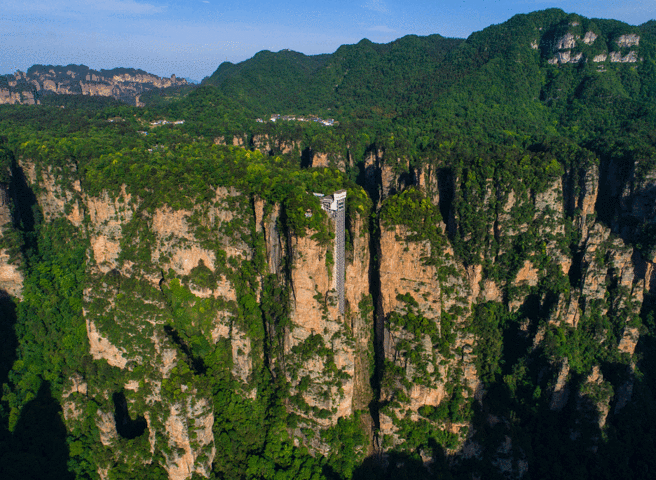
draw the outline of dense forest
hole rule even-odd
[[[38,105],[0,105],[0,478],[113,479],[291,479],[652,478],[656,469],[656,164],[656,21],[634,27],[615,20],[591,19],[554,9],[518,16],[463,39],[408,36],[382,46],[365,40],[324,55],[263,51],[241,64],[224,63],[200,85],[154,89],[139,98],[145,107],[134,107],[110,98],[50,94]],[[334,225],[313,193],[329,194],[346,188],[346,312],[338,312],[334,284]],[[333,127],[311,121],[312,117],[336,119]]]

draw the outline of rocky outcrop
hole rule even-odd
[[[116,428],[116,423],[113,415],[109,412],[102,412],[98,411],[96,419],[96,425],[99,431],[100,440],[103,446],[107,447],[111,447],[118,438],[118,434]]]
[[[533,287],[537,285],[539,272],[532,264],[531,262],[527,260],[524,263],[523,267],[519,270],[515,279],[515,285],[527,285]]]
[[[33,105],[41,102],[39,100],[35,100],[35,96],[34,92],[30,91],[15,91],[11,89],[0,89],[0,104],[20,104]]]
[[[587,31],[583,39],[583,41],[586,45],[590,45],[593,44],[598,37],[598,35],[591,31]]]
[[[7,296],[21,298],[24,278],[20,268],[20,259],[16,251],[17,249],[14,244],[13,253],[10,248],[4,248],[11,246],[3,242],[3,237],[13,230],[11,209],[12,201],[9,192],[9,185],[0,182],[0,298]]]
[[[583,53],[580,52],[573,54],[569,51],[565,51],[563,52],[558,52],[555,57],[549,60],[549,64],[557,64],[578,63],[582,61],[583,57]]]
[[[179,80],[173,75],[169,78],[149,74],[140,70],[128,69],[120,69],[96,71],[84,66],[70,65],[66,67],[58,66],[33,66],[25,73],[19,71],[12,75],[7,76],[9,89],[0,89],[0,104],[23,104],[32,105],[39,103],[42,96],[48,94],[59,94],[101,96],[111,97],[139,106],[138,97],[149,90],[186,85],[186,79]]]
[[[550,405],[551,410],[555,410],[558,411],[563,409],[567,402],[569,397],[569,387],[567,383],[570,367],[567,358],[565,358],[562,363],[559,369],[551,398]]]
[[[206,400],[193,401],[193,397],[189,397],[184,404],[175,404],[170,407],[170,411],[165,423],[165,428],[168,435],[168,444],[171,454],[165,454],[166,462],[165,466],[170,480],[184,480],[196,473],[208,478],[211,468],[211,463],[216,453],[212,431],[214,419],[211,404]],[[199,462],[199,455],[203,455],[205,460]],[[192,448],[192,438],[197,447]]]
[[[127,359],[123,356],[123,352],[113,345],[105,338],[102,337],[95,325],[92,321],[87,320],[87,334],[90,346],[90,352],[93,358],[98,360],[101,359],[105,360],[109,365],[121,368],[125,368],[127,364]]]
[[[640,41],[640,37],[636,34],[627,34],[617,37],[616,44],[620,47],[627,47],[638,46]]]
[[[582,52],[572,52],[576,47],[580,37],[569,32],[554,41],[552,49],[555,54],[555,56],[548,60],[548,64],[559,65],[573,63],[578,63],[583,60],[583,56]],[[586,34],[586,38],[591,38]]]
[[[617,63],[635,63],[639,60],[635,51],[631,51],[624,55],[620,52],[610,52],[610,62]]]
[[[24,279],[16,260],[14,260],[7,254],[5,250],[0,250],[0,298],[7,295],[21,299],[22,295],[23,283]]]
[[[400,422],[404,419],[416,421],[420,418],[419,409],[426,406],[433,408],[450,399],[448,383],[459,377],[465,396],[474,395],[480,388],[474,363],[473,349],[474,339],[460,328],[465,319],[468,309],[467,299],[471,291],[457,265],[450,263],[453,253],[448,247],[439,253],[445,265],[450,265],[452,274],[441,280],[436,266],[425,261],[431,257],[432,245],[427,241],[408,241],[409,233],[405,227],[382,228],[380,240],[380,279],[382,315],[385,319],[384,346],[386,365],[380,400],[389,406],[380,412],[380,432],[392,439],[392,444],[384,447],[391,448],[403,441],[398,432]],[[452,351],[463,352],[458,356],[453,356]],[[434,428],[445,428],[437,422]]]
[[[581,62],[590,61],[597,63],[604,62],[608,59],[613,63],[634,63],[643,60],[638,58],[637,51],[633,50],[623,53],[619,51],[596,53],[592,58],[588,58],[581,50],[579,41],[585,45],[593,45],[600,35],[592,31],[587,31],[583,37],[570,32],[555,39],[549,52],[554,55],[546,61],[550,64],[555,65],[573,64]],[[629,48],[639,46],[640,37],[635,34],[627,34],[620,36],[612,42],[620,48]],[[609,41],[608,45],[610,49],[612,45]]]
[[[581,419],[585,418],[586,413],[591,416],[590,420],[596,422],[598,429],[603,429],[605,425],[610,412],[610,401],[613,395],[613,390],[611,385],[604,377],[599,366],[594,366],[591,373],[587,377],[579,393],[577,400],[577,408],[581,415],[578,423],[583,423]],[[579,435],[579,432],[575,431],[572,435],[574,436]],[[595,437],[594,441],[599,440]]]
[[[561,50],[574,48],[576,46],[576,42],[577,38],[571,33],[567,33],[556,41],[554,47],[557,50]]]
[[[599,188],[599,165],[593,164],[585,173],[582,180],[580,193],[577,202],[577,206],[581,211],[581,215],[585,217],[593,215],[598,196]]]
[[[348,317],[358,315],[358,305],[349,305],[351,311],[340,316],[332,278],[332,265],[325,263],[329,246],[322,245],[309,237],[293,237],[289,240],[292,265],[291,285],[292,291],[292,325],[285,341],[285,353],[286,373],[292,386],[292,391],[298,399],[293,409],[309,421],[326,427],[335,424],[338,418],[350,415],[353,411],[355,363],[355,347]],[[346,292],[349,287],[345,285]]]

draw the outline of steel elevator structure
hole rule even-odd
[[[345,215],[347,190],[340,190],[330,195],[315,194],[320,198],[322,208],[327,212],[334,223],[335,227],[334,252],[333,253],[334,262],[332,280],[334,288],[338,296],[339,313],[343,315],[345,308],[345,295],[344,291],[345,271]]]

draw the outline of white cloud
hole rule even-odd
[[[384,1],[385,0],[370,0],[362,7],[364,8],[381,13],[388,13],[388,9]]]

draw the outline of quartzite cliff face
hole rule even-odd
[[[639,312],[645,294],[656,286],[653,259],[643,257],[594,216],[601,189],[615,192],[618,223],[624,218],[650,218],[651,177],[629,175],[622,186],[610,174],[602,181],[599,164],[592,160],[585,168],[556,175],[537,193],[519,182],[505,188],[482,178],[475,208],[490,218],[481,241],[483,255],[493,262],[484,269],[479,265],[458,262],[446,224],[439,220],[430,239],[422,239],[407,225],[383,223],[373,239],[365,218],[351,212],[345,277],[346,309],[340,316],[328,256],[332,247],[308,236],[296,236],[281,229],[282,208],[228,188],[215,188],[213,198],[197,205],[146,207],[123,186],[118,193],[87,194],[74,164],[56,168],[21,158],[19,165],[47,222],[68,221],[88,242],[83,312],[89,352],[94,359],[122,372],[123,383],[111,390],[92,377],[70,376],[63,390],[62,403],[67,426],[72,430],[93,403],[100,442],[109,457],[125,462],[155,462],[159,455],[171,479],[185,479],[196,473],[207,476],[217,452],[212,426],[218,408],[206,386],[189,373],[195,367],[185,342],[189,331],[199,332],[207,345],[227,344],[229,371],[242,398],[256,399],[259,390],[251,381],[254,369],[261,368],[265,356],[280,367],[290,387],[286,408],[299,419],[290,433],[297,444],[327,456],[331,450],[320,432],[367,408],[375,394],[369,383],[380,373],[379,410],[361,424],[370,436],[372,449],[391,450],[407,442],[408,422],[426,422],[441,433],[454,458],[482,458],[477,432],[465,417],[460,421],[426,413],[459,408],[464,401],[484,402],[485,390],[481,369],[485,338],[475,326],[481,305],[506,304],[511,311],[522,312],[537,302],[537,309],[549,311],[546,322],[536,321],[529,313],[518,326],[513,340],[534,350],[542,349],[549,331],[575,331],[594,314],[624,319],[612,340],[618,352],[631,358],[641,335],[633,320]],[[553,412],[572,404],[585,410],[586,398],[593,398],[601,427],[631,400],[631,374],[613,386],[597,365],[585,372],[565,356],[553,356],[541,374]],[[283,327],[281,351],[273,357],[243,321],[244,302],[264,302],[263,284],[245,286],[242,270],[255,263],[256,251],[248,238],[259,238],[262,246],[262,275],[289,289],[290,324]],[[457,176],[438,181],[431,166],[412,174],[414,186],[435,210],[445,198],[472,195]],[[490,414],[487,428],[504,430],[498,456],[495,469],[521,477],[530,466],[526,452],[514,445],[507,419]],[[541,240],[543,253],[524,259],[510,279],[490,277],[494,265],[527,231]],[[118,404],[132,418],[142,418],[151,457],[132,459],[116,415]],[[387,187],[378,190],[384,208],[402,182],[381,150],[370,162],[371,177],[386,178]],[[22,278],[16,262],[3,253],[0,268],[3,294],[20,298]],[[554,272],[570,285],[558,294],[539,295],[545,279]],[[11,226],[10,189],[4,185],[2,192],[2,222]],[[578,239],[576,256],[563,249],[562,237],[574,229]],[[463,214],[455,205],[446,220],[457,228]],[[587,376],[585,382],[569,385],[575,369]],[[111,462],[98,466],[103,479],[113,467]],[[148,238],[148,242],[134,243],[135,238]],[[421,453],[431,463],[430,451]]]
[[[253,289],[244,285],[240,271],[253,261],[253,246],[238,239],[253,227],[267,254],[263,275],[276,277],[280,285],[289,285],[291,324],[286,327],[279,363],[288,379],[292,400],[287,407],[300,418],[297,429],[290,433],[315,451],[330,453],[320,435],[310,437],[302,432],[325,429],[367,407],[370,399],[372,313],[367,272],[370,264],[369,237],[364,217],[351,218],[352,237],[346,261],[346,312],[340,316],[336,303],[331,270],[325,259],[329,247],[310,238],[285,234],[280,228],[280,206],[249,198],[234,189],[217,188],[213,199],[186,210],[165,205],[154,209],[146,208],[122,186],[118,194],[87,195],[73,163],[55,169],[23,158],[16,167],[23,172],[47,223],[67,221],[88,241],[83,311],[89,352],[94,360],[121,371],[122,383],[111,390],[87,376],[73,375],[64,386],[62,404],[68,428],[75,428],[84,418],[79,414],[94,406],[100,443],[110,459],[151,464],[160,454],[171,479],[185,479],[196,473],[207,476],[216,451],[212,429],[217,408],[207,387],[189,374],[189,353],[184,342],[188,331],[200,331],[207,345],[227,344],[229,371],[238,386],[237,394],[254,400],[259,393],[252,383],[253,368],[262,368],[263,346],[243,322],[240,302],[261,300],[261,285]],[[131,419],[143,419],[151,456],[133,459],[116,412],[122,408]],[[1,267],[3,286],[11,296],[20,297],[20,272],[6,260]],[[98,474],[105,479],[115,460],[99,464]],[[11,221],[8,195],[3,195],[4,219]],[[135,242],[138,237],[149,238],[148,244]],[[180,318],[194,318],[190,324]]]
[[[37,66],[29,67],[27,72],[18,72],[14,74],[0,77],[0,104],[25,104],[30,105],[39,104],[42,96],[52,94],[64,94],[111,97],[138,106],[143,106],[139,99],[140,95],[150,90],[169,87],[187,85],[186,79],[179,80],[173,75],[169,78],[162,78],[140,70],[128,69],[120,69],[96,71],[84,66],[70,65],[65,67],[61,66]]]

